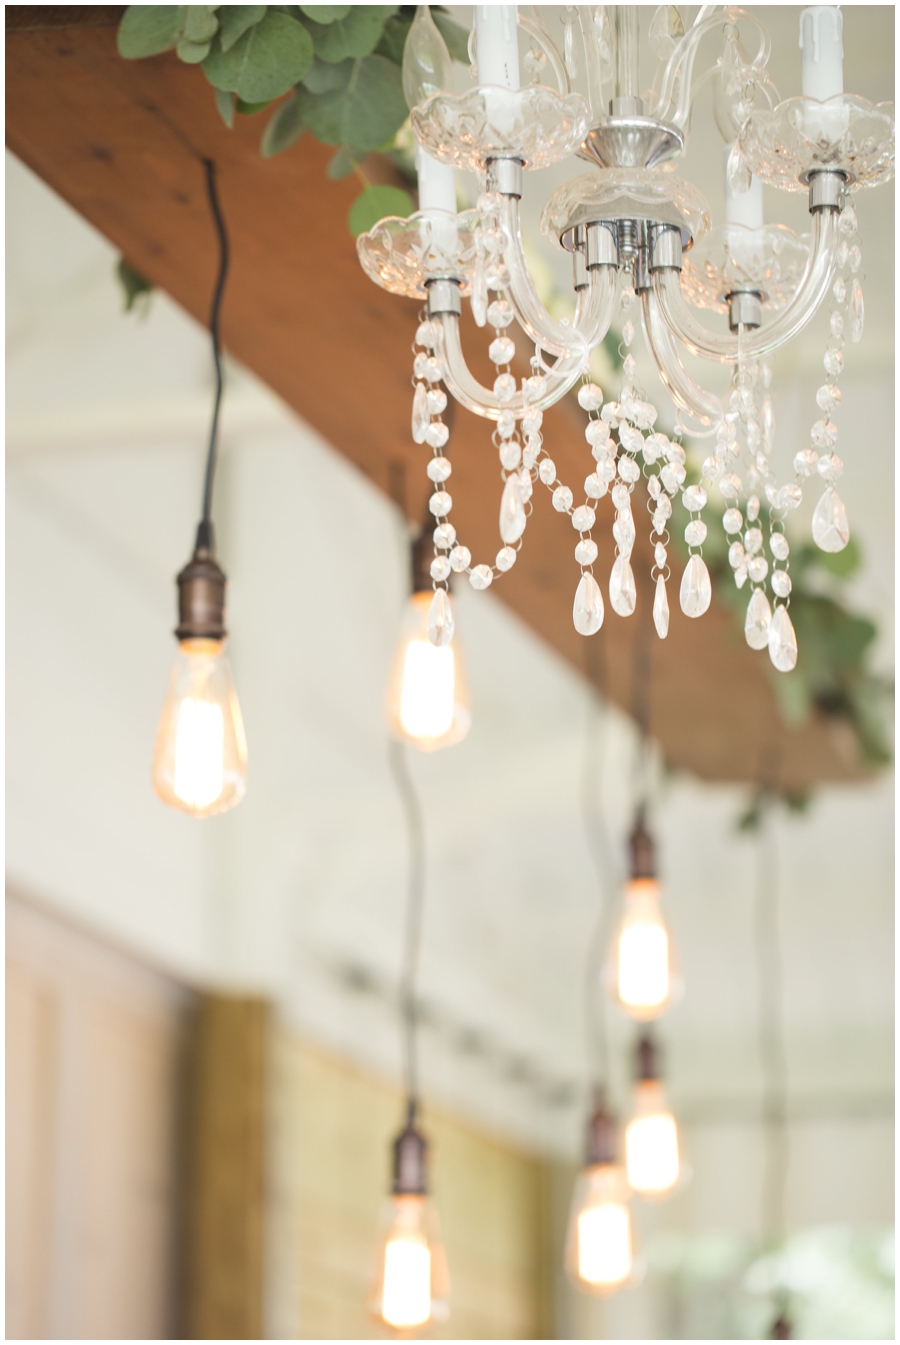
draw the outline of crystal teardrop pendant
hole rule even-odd
[[[455,628],[455,623],[449,594],[443,588],[437,588],[435,592],[428,612],[428,634],[430,642],[437,647],[448,646],[452,641]]]
[[[620,510],[612,528],[613,535],[622,556],[630,559],[636,539],[636,531],[633,516],[630,510]]]
[[[850,536],[845,504],[833,488],[829,488],[822,496],[817,505],[812,519],[812,534],[817,546],[825,552],[834,553],[841,551],[847,546]]]
[[[711,600],[711,582],[707,566],[700,555],[692,555],[685,569],[680,589],[680,605],[685,615],[695,618],[704,614],[709,607]]]
[[[418,444],[424,443],[429,425],[430,419],[426,386],[423,382],[419,382],[416,386],[413,403],[411,428],[414,442]]]
[[[745,636],[748,646],[755,650],[762,650],[768,646],[772,615],[771,609],[767,598],[764,589],[758,588],[753,591],[748,605],[744,628]]]
[[[786,607],[779,604],[775,610],[769,631],[768,646],[771,660],[776,669],[784,672],[791,671],[796,666],[798,651],[796,635]]]
[[[855,279],[852,287],[850,305],[850,312],[849,333],[851,341],[855,343],[862,339],[864,324],[864,305],[862,289],[859,280]]]
[[[733,191],[739,195],[746,193],[750,189],[752,175],[740,149],[738,141],[733,147],[729,155],[726,171],[729,183]]]
[[[577,587],[573,609],[573,617],[575,628],[580,634],[588,636],[597,632],[602,625],[604,617],[604,606],[600,588],[590,573],[584,573]]]
[[[656,630],[660,639],[665,639],[668,633],[669,621],[669,608],[665,583],[663,576],[659,575],[656,582],[656,589],[653,606],[653,617]]]
[[[500,535],[505,544],[515,543],[523,534],[527,521],[522,498],[519,479],[516,475],[511,475],[506,482],[501,501],[499,524]]]
[[[614,611],[619,615],[625,617],[629,616],[634,612],[636,603],[636,588],[633,572],[628,558],[624,555],[619,555],[614,564],[610,577],[609,586],[610,600]]]

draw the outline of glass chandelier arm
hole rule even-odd
[[[814,214],[811,250],[803,276],[791,299],[771,322],[744,335],[742,350],[748,358],[757,359],[771,353],[797,336],[814,316],[832,284],[835,266],[838,211],[820,210]],[[672,267],[653,272],[653,287],[663,319],[674,336],[693,354],[722,363],[733,364],[738,357],[738,342],[735,336],[714,334],[696,320],[681,291],[680,273]]]
[[[694,92],[693,69],[700,43],[707,33],[720,29],[726,24],[735,25],[738,20],[743,20],[754,28],[758,36],[759,46],[750,66],[757,71],[760,82],[765,82],[765,72],[771,49],[770,37],[761,23],[745,10],[731,7],[709,7],[713,12],[697,20],[676,48],[664,69],[659,93],[651,114],[683,130],[687,127]]]
[[[691,417],[699,428],[699,433],[709,432],[721,422],[724,412],[720,399],[708,392],[695,382],[683,365],[673,341],[672,335],[661,314],[657,297],[651,289],[642,293],[642,320],[646,344],[663,382],[677,407]],[[694,426],[685,425],[685,429],[694,429]]]
[[[599,40],[594,21],[595,7],[582,5],[577,7],[579,23],[581,29],[585,54],[589,104],[595,119],[607,114],[607,102],[604,98],[601,55]]]
[[[519,198],[511,195],[503,195],[500,218],[510,241],[504,257],[510,274],[508,296],[519,324],[534,343],[543,350],[558,357],[564,357],[576,353],[585,361],[589,353],[589,344],[577,326],[565,326],[551,317],[537,295],[525,258],[520,225]]]
[[[548,58],[558,85],[560,94],[564,96],[570,92],[570,83],[562,57],[547,28],[540,16],[538,8],[535,8],[536,19],[531,19],[520,13],[518,17],[518,26],[536,41]]]

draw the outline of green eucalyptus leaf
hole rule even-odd
[[[203,63],[203,69],[210,83],[220,89],[236,92],[241,100],[247,103],[263,102],[279,97],[301,80],[311,66],[313,58],[312,40],[303,25],[287,15],[269,10],[260,22],[253,26],[225,53],[218,43]]]
[[[354,202],[348,214],[348,224],[351,234],[356,237],[370,229],[382,219],[390,215],[407,217],[413,210],[413,202],[407,193],[396,187],[381,185],[371,185]]]
[[[223,120],[228,127],[233,128],[234,120],[236,98],[233,93],[215,89],[215,99],[217,108]]]
[[[306,126],[322,143],[345,146],[359,154],[370,152],[383,145],[406,120],[407,112],[399,68],[384,57],[371,55],[355,62],[346,88],[333,90],[317,97],[306,92],[303,98],[303,115]]]
[[[116,275],[122,289],[125,311],[130,312],[141,295],[152,293],[154,286],[122,257],[117,262]]]
[[[343,6],[314,6],[300,5],[298,7],[306,17],[321,25],[327,25],[337,20],[344,19],[350,12],[353,6],[349,5]]]
[[[322,94],[337,89],[345,90],[353,73],[355,63],[351,59],[335,64],[326,63],[316,58],[301,82],[313,94]]]
[[[219,31],[222,52],[227,53],[246,32],[264,18],[268,7],[264,5],[222,5],[219,9]]]
[[[352,6],[347,16],[325,26],[314,22],[308,24],[313,38],[316,55],[325,61],[335,63],[351,57],[358,58],[366,56],[373,52],[378,43],[386,21],[396,10],[397,6],[377,6],[360,5]]]
[[[188,6],[146,6],[136,5],[128,7],[120,22],[117,34],[117,45],[119,53],[124,59],[141,59],[173,49],[183,33],[187,19]]]
[[[842,578],[846,578],[857,570],[861,561],[860,549],[852,536],[844,549],[839,552],[831,553],[821,551],[816,547],[815,558],[818,564],[830,573]]]
[[[192,42],[201,44],[211,41],[218,29],[219,23],[216,11],[218,7],[205,5],[188,5],[184,32],[185,38]]]
[[[293,94],[282,102],[268,121],[261,143],[261,152],[264,157],[271,157],[286,150],[302,136],[304,128],[297,95]]]
[[[357,166],[355,159],[342,147],[332,157],[327,168],[327,175],[330,180],[342,180],[351,174]]]
[[[190,40],[186,37],[182,37],[176,45],[176,53],[183,62],[190,64],[200,64],[209,54],[212,45],[209,41],[197,42]]]
[[[236,111],[241,115],[248,116],[255,115],[269,108],[275,100],[271,99],[252,103],[243,101],[239,97],[236,101]]]
[[[432,7],[432,17],[447,46],[452,59],[466,65],[470,65],[468,50],[469,32],[454,22],[447,14],[436,12]]]
[[[412,17],[398,12],[387,19],[375,52],[402,66],[403,54],[406,41],[412,22]]]

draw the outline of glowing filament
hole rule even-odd
[[[403,729],[411,736],[417,738],[436,738],[446,733],[453,725],[455,679],[453,650],[450,646],[436,647],[428,640],[412,639],[407,646],[404,660],[400,701],[400,719]]]
[[[578,1277],[589,1284],[611,1286],[625,1281],[630,1274],[632,1263],[631,1230],[628,1210],[621,1204],[605,1204],[583,1210],[578,1217]]]
[[[677,1130],[673,1116],[666,1112],[640,1116],[632,1120],[626,1131],[626,1165],[628,1182],[635,1191],[662,1194],[675,1186],[679,1173],[679,1160]]]
[[[381,1314],[386,1324],[398,1328],[410,1328],[426,1323],[431,1315],[431,1252],[423,1240],[400,1236],[389,1241],[385,1248],[384,1273]]]
[[[185,698],[180,704],[176,733],[173,787],[174,793],[188,806],[199,808],[207,807],[221,795],[224,784],[224,722],[221,707],[208,701]]]
[[[665,930],[660,924],[636,923],[624,929],[619,939],[618,958],[618,995],[624,1005],[637,1008],[652,1008],[665,1002],[669,993],[669,961],[668,938]]]

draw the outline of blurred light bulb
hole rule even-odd
[[[656,1047],[649,1036],[643,1036],[637,1047],[637,1079],[634,1092],[634,1112],[625,1132],[626,1168],[627,1180],[632,1189],[645,1196],[660,1198],[670,1193],[679,1180],[681,1169],[678,1134],[675,1120],[667,1105],[664,1088],[660,1079]]]
[[[617,1160],[618,1134],[615,1118],[606,1110],[601,1098],[589,1122],[586,1162],[576,1184],[570,1212],[565,1257],[567,1274],[577,1289],[597,1295],[610,1294],[637,1279],[632,1222],[628,1204],[630,1193],[622,1168]]]
[[[452,62],[448,48],[431,15],[429,6],[416,6],[416,13],[405,42],[401,68],[402,88],[408,107],[412,109],[432,95],[450,89]]]
[[[388,688],[387,711],[392,733],[401,740],[426,751],[458,743],[466,734],[471,724],[468,690],[458,637],[450,644],[439,647],[431,643],[428,633],[428,615],[433,595],[429,590],[411,594],[406,606]]]
[[[640,815],[631,836],[631,876],[624,889],[622,914],[610,948],[605,980],[619,1006],[637,1021],[649,1021],[659,1016],[670,1006],[681,986],[675,963],[673,946],[660,910],[660,886],[655,874],[655,863],[652,840]]]
[[[247,750],[241,714],[222,640],[190,638],[180,641],[159,724],[152,771],[154,789],[163,802],[201,818],[227,809],[240,801],[246,789]]]

